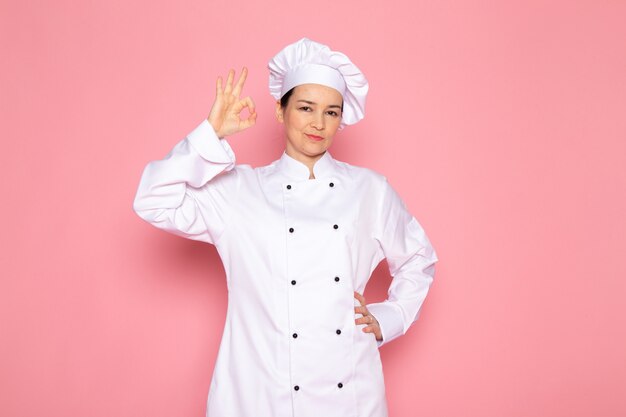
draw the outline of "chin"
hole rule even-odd
[[[325,143],[321,143],[317,144],[308,144],[310,145],[304,147],[305,154],[306,153],[311,155],[309,156],[315,156],[325,152],[329,146]]]

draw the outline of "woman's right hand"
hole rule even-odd
[[[248,72],[245,66],[235,86],[233,86],[235,71],[231,69],[229,72],[225,88],[223,88],[223,82],[220,76],[217,80],[216,97],[208,117],[208,120],[219,138],[231,135],[247,129],[255,124],[257,116],[254,103],[250,97],[246,97],[242,99],[239,97],[245,82]],[[244,119],[240,116],[244,108],[248,108],[249,116]]]

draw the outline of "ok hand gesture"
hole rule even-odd
[[[216,97],[208,117],[209,122],[215,131],[218,137],[222,138],[242,131],[254,125],[256,120],[255,104],[250,97],[240,99],[240,94],[244,85],[247,76],[248,70],[244,67],[240,76],[235,86],[233,87],[235,72],[232,68],[229,72],[225,88],[223,88],[222,78],[218,77],[217,82]],[[249,116],[244,119],[240,116],[244,108],[248,108]]]

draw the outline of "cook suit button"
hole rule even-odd
[[[332,181],[329,185],[330,187],[334,187],[334,183]]]
[[[296,280],[292,280],[291,283],[292,285],[296,285]]]
[[[340,278],[336,276],[335,279],[334,277],[335,282],[339,282],[340,280]]]
[[[339,227],[336,223],[333,227],[334,229],[338,229]]]
[[[341,334],[341,330],[339,329],[337,329],[336,332],[337,335],[340,335]]]
[[[340,388],[344,387],[343,386],[343,385],[340,381],[340,384],[339,382],[337,386]]]
[[[295,385],[294,388],[295,391],[298,391],[300,389],[298,385]]]
[[[293,187],[291,185],[287,185],[286,187],[287,189],[291,189]]]
[[[294,338],[294,339],[298,337],[298,334],[297,333],[293,333],[292,337]]]
[[[294,228],[289,228],[289,232],[292,233],[294,232]]]

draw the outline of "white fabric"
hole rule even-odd
[[[284,77],[280,97],[296,86],[310,83],[323,85],[336,89],[343,97],[345,94],[346,84],[344,78],[337,70],[326,65],[318,64],[309,64],[297,67],[287,72]]]
[[[235,156],[227,141],[218,137],[206,119],[161,160],[150,162],[143,172],[134,203],[134,209],[142,218],[159,228],[184,237],[214,244],[224,264],[229,295],[225,326],[208,396],[207,417],[387,417],[383,374],[378,348],[402,335],[416,319],[433,279],[436,254],[422,228],[384,177],[371,170],[334,160],[328,151],[314,166],[315,179],[309,179],[308,167],[283,153],[277,161],[259,168],[235,164]],[[368,304],[368,308],[380,323],[384,339],[378,343],[374,335],[362,332],[363,325],[355,325],[354,306],[359,304],[352,291],[363,292],[373,270],[385,257],[393,277],[386,302]]]
[[[268,66],[270,71],[269,84],[270,93],[277,101],[292,88],[302,84],[314,83],[324,85],[335,89],[341,93],[344,101],[341,128],[345,126],[355,124],[364,117],[366,98],[369,87],[368,81],[356,65],[354,65],[346,55],[340,52],[332,51],[329,47],[306,38],[302,38],[298,42],[288,45],[269,61]]]

